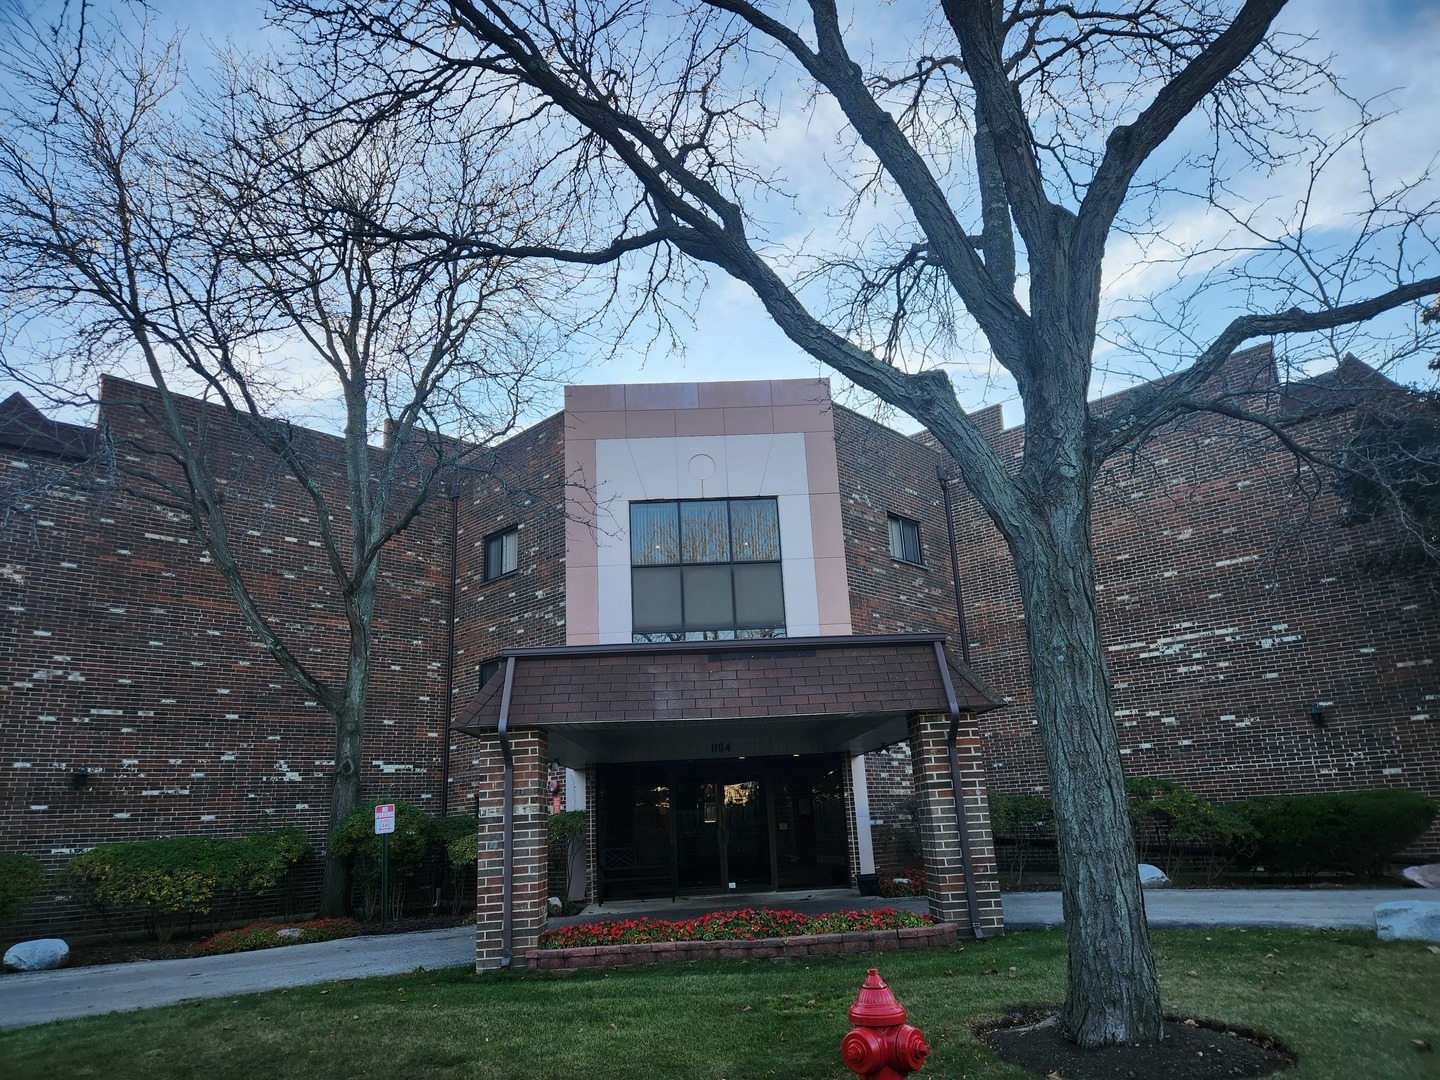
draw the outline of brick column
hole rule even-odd
[[[922,714],[909,720],[914,787],[918,800],[924,867],[932,916],[971,927],[946,744],[950,720],[945,714]],[[963,800],[968,819],[978,925],[987,934],[1004,932],[1003,917],[985,787],[985,775],[978,734],[973,719],[962,715],[956,741]]]
[[[512,935],[511,946],[512,965],[523,965],[524,950],[535,946],[546,925],[548,880],[547,833],[549,806],[547,786],[548,740],[545,730],[523,729],[509,733],[515,762],[514,794]],[[503,759],[496,734],[478,738],[479,778],[477,797],[478,839],[476,929],[476,971],[500,968],[502,964],[503,815],[504,779]]]

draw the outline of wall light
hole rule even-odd
[[[91,772],[86,766],[77,766],[71,771],[70,780],[72,789],[79,791],[84,790],[89,784],[91,777]]]
[[[1316,727],[1324,727],[1326,723],[1326,719],[1323,708],[1319,703],[1312,704],[1308,711],[1309,718]]]

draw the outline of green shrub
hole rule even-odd
[[[1036,842],[1054,843],[1053,805],[1048,797],[1039,795],[995,795],[989,801],[992,834],[995,838],[1009,841],[1015,859],[1016,885],[1023,884],[1023,876],[1027,859]]]
[[[451,912],[458,915],[474,897],[473,883],[478,853],[478,836],[477,821],[474,815],[455,815],[435,820],[436,832],[444,856],[446,868],[446,883],[451,892]]]
[[[11,919],[25,909],[43,885],[44,873],[41,863],[31,856],[16,852],[0,852],[0,921]]]
[[[1181,785],[1159,778],[1133,777],[1126,780],[1127,799],[1139,860],[1159,865],[1169,876],[1176,876],[1181,858],[1199,854],[1207,881],[1236,858],[1243,858],[1255,849],[1259,838],[1253,826],[1235,809],[1213,804]]]
[[[361,887],[366,918],[373,917],[379,907],[382,838],[374,833],[374,808],[384,800],[371,800],[361,804],[344,817],[329,836],[330,850],[350,860],[352,880]],[[398,913],[403,911],[407,885],[425,866],[438,835],[435,823],[422,809],[410,803],[396,802],[395,830],[388,838],[388,865],[390,890],[389,909]]]
[[[193,921],[197,916],[216,915],[221,922],[243,901],[278,885],[289,869],[309,852],[309,842],[299,829],[264,832],[232,840],[204,837],[175,837],[100,845],[73,859],[64,872],[64,883],[82,900],[106,915],[137,909],[160,940],[168,940],[181,921]]]
[[[1271,871],[1311,875],[1325,871],[1372,875],[1384,874],[1389,862],[1424,833],[1436,816],[1437,802],[1420,793],[1399,789],[1378,790],[1252,799],[1240,806],[1241,812],[1258,833],[1259,841],[1252,862]]]

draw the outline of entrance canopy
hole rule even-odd
[[[551,755],[573,769],[593,763],[846,752],[858,755],[907,738],[907,717],[922,712],[984,712],[1002,703],[967,667],[947,654],[942,634],[915,634],[576,646],[506,650],[501,668],[457,716],[453,728],[478,736],[497,730],[504,708],[508,727],[547,728]]]

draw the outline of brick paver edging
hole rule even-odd
[[[777,959],[866,953],[904,949],[920,949],[953,944],[957,937],[958,923],[947,922],[927,926],[888,930],[859,931],[825,935],[807,935],[749,940],[685,941],[552,949],[532,948],[524,953],[528,970],[560,974],[625,966],[671,962],[705,960]]]

